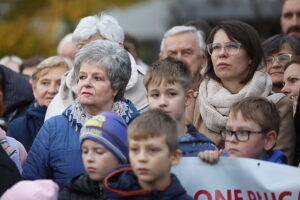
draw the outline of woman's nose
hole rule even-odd
[[[282,87],[281,92],[285,94],[286,95],[288,95],[290,93],[290,89],[286,83],[283,88]]]

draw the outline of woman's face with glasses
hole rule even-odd
[[[222,83],[228,82],[232,84],[239,84],[239,82],[245,78],[249,70],[248,66],[251,62],[243,46],[240,42],[230,40],[224,30],[221,29],[216,32],[214,36],[213,43],[207,45],[208,52],[211,56],[212,62],[216,76],[220,79]]]
[[[286,64],[292,60],[293,52],[293,51],[288,43],[284,43],[281,48],[279,52],[269,55],[266,56],[266,69],[267,73],[271,76],[273,84],[274,85],[278,84],[282,85],[283,81],[283,77],[284,69],[285,64]]]

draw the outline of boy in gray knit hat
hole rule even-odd
[[[121,164],[124,164],[128,162],[127,126],[121,117],[112,112],[102,112],[101,114],[94,117],[86,122],[82,128],[80,134],[80,141],[83,163],[87,173],[79,175],[68,182],[60,193],[58,199],[98,199],[103,199],[102,190],[103,181],[106,175],[112,170]]]

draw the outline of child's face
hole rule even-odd
[[[129,138],[129,154],[130,162],[132,166],[134,172],[138,179],[139,183],[143,189],[162,189],[169,184],[170,178],[170,167],[177,164],[179,162],[181,154],[177,152],[170,153],[169,149],[166,143],[166,138],[162,136],[139,140],[134,140]]]
[[[91,179],[95,181],[103,181],[108,172],[115,168],[119,165],[119,162],[115,156],[101,144],[89,139],[85,139],[82,144],[81,147],[82,153],[82,157],[85,169]]]
[[[225,150],[231,158],[232,157],[241,157],[259,159],[264,159],[266,141],[265,137],[265,133],[262,134],[258,133],[251,133],[249,134],[249,138],[247,141],[243,142],[237,140],[235,136],[236,135],[227,135],[225,141]],[[232,112],[229,113],[229,118],[226,125],[226,129],[228,130],[235,131],[239,130],[256,131],[261,131],[261,127],[255,122],[250,120],[246,121],[243,117],[240,111],[238,111],[235,119]]]
[[[148,89],[147,98],[149,103],[150,109],[160,109],[167,113],[169,115],[176,121],[181,121],[184,117],[185,107],[187,106],[188,102],[189,99],[187,94],[183,88],[181,84],[177,83],[173,84],[169,84],[165,82],[163,82],[159,85],[150,84],[148,85]]]

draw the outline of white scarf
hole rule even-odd
[[[218,133],[220,132],[220,130],[225,128],[229,113],[230,106],[234,103],[239,101],[246,97],[251,96],[267,97],[272,91],[272,81],[270,77],[266,72],[256,71],[253,77],[237,94],[233,94],[225,88],[218,82],[212,79],[204,79],[201,84],[199,88],[199,92],[200,110],[201,116],[205,124],[208,129]]]

